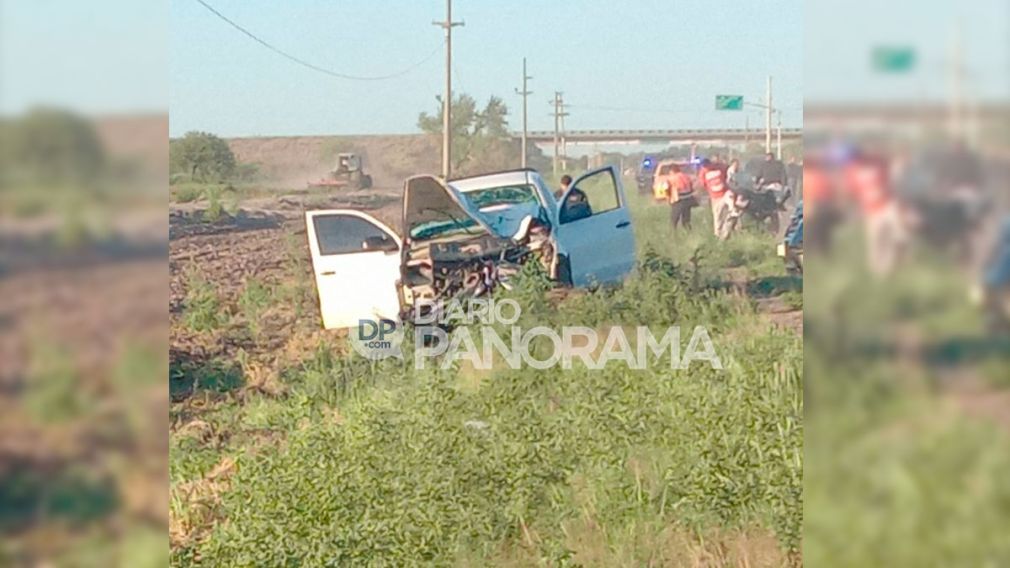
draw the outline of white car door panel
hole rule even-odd
[[[574,286],[583,286],[595,283],[609,283],[621,281],[633,268],[635,260],[635,244],[630,215],[618,174],[612,165],[588,172],[574,181],[561,199],[558,211],[558,234],[559,247],[568,257]]]
[[[399,236],[383,223],[364,213],[352,210],[307,211],[305,217],[309,244],[323,325],[327,329],[356,327],[360,320],[396,319],[400,309],[396,283],[400,276],[400,251],[402,244]]]

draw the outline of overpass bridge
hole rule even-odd
[[[748,140],[755,142],[764,141],[764,129],[727,129],[669,129],[647,130],[569,130],[560,135],[566,144],[635,143],[703,142],[728,141],[742,142]],[[528,131],[527,136],[528,140],[534,143],[554,142],[554,131]],[[802,138],[803,128],[783,128],[781,132],[782,140],[794,140]],[[521,137],[521,131],[512,134],[517,138]],[[773,140],[777,134],[773,130]]]

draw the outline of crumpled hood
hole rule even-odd
[[[441,222],[451,223],[455,219],[468,224],[470,231],[481,232],[494,236],[499,236],[487,225],[480,212],[476,210],[454,190],[437,177],[429,175],[417,175],[406,180],[404,190],[402,227],[405,237],[412,238],[413,232],[418,228]]]

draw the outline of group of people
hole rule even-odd
[[[702,160],[694,180],[674,164],[668,195],[668,199],[671,206],[671,223],[675,229],[679,226],[691,229],[691,210],[698,205],[695,188],[699,188],[707,192],[713,217],[713,230],[716,237],[724,240],[728,239],[740,213],[737,203],[736,196],[742,186],[739,176],[743,175],[738,159],[734,159],[727,163],[718,155]],[[785,165],[771,153],[767,153],[757,173],[756,180],[756,188],[761,188],[774,184],[787,185],[788,179]]]
[[[910,172],[906,158],[900,155],[892,156],[884,152],[854,148],[839,156],[828,155],[807,157],[803,171],[805,214],[807,218],[809,247],[825,252],[830,249],[833,230],[850,205],[861,220],[865,230],[866,253],[869,270],[878,275],[887,275],[895,269],[905,254],[915,231],[928,231],[931,227],[917,227],[916,223],[946,223],[954,220],[925,218],[915,209],[913,196],[901,194],[899,188],[905,179],[912,179],[923,171]],[[915,169],[935,168],[941,175],[929,182],[930,188],[909,188],[912,194],[933,191],[933,197],[968,206],[978,203],[982,182],[982,165],[972,153],[958,144],[954,150],[940,160],[942,164],[918,164]]]

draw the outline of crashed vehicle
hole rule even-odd
[[[628,206],[618,173],[613,166],[595,169],[577,178],[558,199],[535,170],[528,169],[494,173],[452,180],[448,183],[432,175],[410,177],[403,186],[401,234],[366,213],[349,209],[306,211],[307,235],[325,329],[355,327],[362,320],[389,319],[414,320],[420,307],[455,298],[480,297],[507,283],[523,264],[532,260],[542,263],[549,277],[563,285],[582,286],[620,282],[634,267],[635,243]]]
[[[995,243],[983,268],[981,281],[973,292],[973,300],[982,307],[987,329],[992,333],[1010,334],[1010,216],[1003,220]]]

